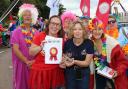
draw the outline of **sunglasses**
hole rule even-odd
[[[116,20],[115,20],[108,21],[108,24],[111,24],[116,22]]]

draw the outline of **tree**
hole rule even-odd
[[[10,3],[10,0],[1,0],[0,3],[0,7],[1,5],[0,10],[0,16],[1,16],[3,12],[7,9]]]
[[[39,12],[39,16],[44,17],[42,18],[48,19],[49,18],[50,8],[46,6],[46,4],[47,0],[20,0],[18,3],[10,13],[11,14],[15,16],[17,16],[18,11],[20,6],[24,3],[29,3],[33,4],[37,7]],[[0,4],[2,7],[0,9],[0,15],[1,17],[3,13],[6,12],[6,11],[11,4],[14,0],[1,0]],[[67,8],[63,8],[65,7],[61,4],[59,6],[59,15],[61,15],[66,9]],[[5,19],[7,19],[6,17]]]
[[[59,15],[61,15],[64,11],[65,13],[66,7],[65,9],[63,4],[60,4],[59,7]]]
[[[37,7],[39,12],[39,16],[43,17],[44,18],[48,18],[50,10],[46,5],[47,0],[21,0],[22,2],[21,1],[22,5],[24,3],[29,3],[33,4]]]

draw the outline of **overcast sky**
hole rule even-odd
[[[68,11],[72,11],[74,13],[79,16],[83,15],[82,14],[79,8],[80,2],[82,0],[62,0],[62,3],[64,6]],[[91,0],[91,12],[90,10],[91,14],[91,17],[94,17],[95,16],[96,8],[97,10],[97,5],[99,0]],[[123,5],[127,12],[128,10],[128,0],[121,0],[121,4]],[[118,7],[119,11],[119,12],[123,12],[123,11],[120,6],[121,5],[116,4],[115,3],[113,7],[116,6]],[[112,8],[112,10],[113,10],[113,9]]]

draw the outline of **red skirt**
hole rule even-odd
[[[33,68],[31,69],[30,74],[30,78],[29,83],[30,89],[51,89],[49,88],[55,89],[55,88],[60,86],[64,86],[64,82],[65,84],[64,79],[64,73],[62,69],[61,69],[57,66],[58,67],[46,68],[40,68],[39,66],[35,68]]]

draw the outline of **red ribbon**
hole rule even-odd
[[[52,59],[57,60],[57,55],[58,51],[57,48],[53,47],[50,49],[50,53],[51,57],[50,55],[50,60],[54,60]]]

